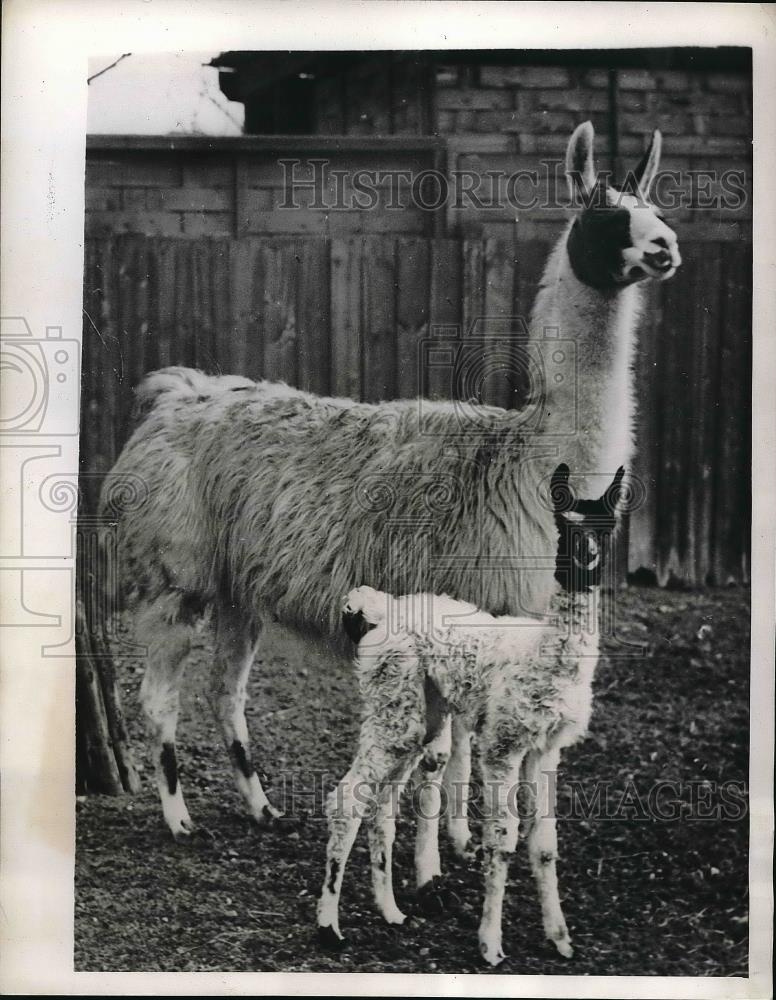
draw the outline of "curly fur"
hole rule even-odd
[[[520,780],[534,794],[536,812],[528,833],[530,857],[541,900],[546,934],[565,957],[573,952],[560,905],[555,868],[557,851],[550,786],[560,752],[586,733],[592,706],[592,679],[598,660],[599,638],[596,626],[597,587],[586,593],[560,595],[556,600],[557,621],[539,626],[533,618],[488,615],[471,604],[429,594],[394,597],[363,586],[348,593],[345,609],[348,616],[362,616],[368,625],[358,647],[358,677],[363,709],[359,746],[354,763],[330,801],[327,869],[341,876],[360,818],[369,818],[370,840],[392,841],[394,817],[380,809],[379,798],[391,782],[401,784],[419,763],[436,786],[417,813],[418,833],[432,854],[418,880],[420,892],[440,874],[434,835],[441,801],[441,777],[450,749],[449,738],[428,731],[428,683],[466,728],[476,731],[487,811],[483,829],[486,894],[480,933],[480,948],[488,963],[501,962],[501,907],[508,857],[516,847],[518,822],[514,793]],[[377,906],[390,923],[404,919],[395,904],[383,853],[376,858],[388,875],[372,872]],[[339,884],[330,892],[328,874],[319,906],[319,926],[339,936],[338,910]],[[379,802],[372,812],[357,809],[372,796]],[[437,742],[430,768],[424,763],[435,737]]]
[[[374,405],[318,397],[275,383],[242,384],[239,389],[186,369],[169,369],[151,375],[141,387],[140,398],[156,401],[118,459],[113,473],[141,472],[148,488],[147,504],[117,519],[119,562],[129,601],[154,600],[173,590],[182,599],[195,594],[208,604],[221,590],[249,616],[269,612],[287,624],[326,635],[338,632],[340,595],[357,579],[397,593],[420,589],[451,592],[498,611],[543,613],[552,592],[553,521],[542,492],[548,461],[520,461],[527,449],[519,415],[494,408],[479,414],[479,427],[487,417],[487,435],[474,447],[460,444],[460,415],[454,404],[401,402]]]
[[[624,469],[619,469],[608,491],[597,501],[578,501],[568,488],[569,467],[560,464],[550,481],[558,534],[556,569],[562,589],[555,602],[556,619],[539,625],[533,618],[489,615],[472,604],[430,594],[392,596],[365,585],[349,592],[343,606],[343,624],[351,635],[359,636],[357,666],[363,709],[358,748],[354,762],[330,800],[326,876],[318,910],[318,924],[327,939],[339,939],[338,904],[345,864],[362,817],[369,819],[375,901],[388,922],[403,922],[392,894],[390,856],[396,817],[386,809],[386,789],[403,783],[418,762],[427,775],[427,788],[417,812],[416,876],[421,896],[441,873],[436,835],[442,803],[442,776],[451,748],[451,713],[478,736],[486,813],[483,829],[485,898],[480,934],[481,952],[490,964],[501,962],[501,910],[509,854],[515,850],[519,822],[514,795],[521,777],[532,787],[536,809],[528,836],[530,857],[542,904],[545,933],[564,957],[573,954],[557,890],[554,791],[549,785],[561,751],[586,733],[592,706],[592,679],[599,657],[599,589],[610,550]],[[371,801],[374,808],[367,814],[362,805]]]

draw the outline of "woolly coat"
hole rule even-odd
[[[341,598],[355,585],[366,584],[393,594],[428,592],[448,593],[496,613],[543,615],[556,588],[553,576],[556,535],[547,489],[556,460],[525,440],[520,413],[478,406],[476,434],[464,436],[461,409],[456,404],[402,401],[373,405],[311,395],[280,384],[206,376],[188,369],[170,369],[147,376],[138,393],[141,420],[114,467],[111,482],[124,475],[142,477],[147,493],[143,502],[121,510],[104,498],[103,512],[116,526],[120,581],[127,603],[175,598],[171,616],[191,615],[219,596],[257,619],[268,612],[285,624],[326,636],[338,635]]]
[[[488,615],[470,604],[431,594],[402,595],[398,599],[363,586],[348,594],[348,608],[361,613],[371,626],[358,644],[358,674],[367,728],[376,732],[391,726],[404,731],[408,721],[426,723],[425,681],[428,677],[455,714],[483,733],[484,752],[498,760],[517,747],[544,750],[549,737],[565,747],[587,731],[592,706],[592,681],[599,654],[598,629],[583,627],[597,601],[597,593],[559,594],[554,605],[558,618],[543,624],[531,618]]]

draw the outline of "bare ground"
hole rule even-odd
[[[365,837],[359,836],[346,873],[341,922],[349,947],[337,956],[319,950],[314,934],[315,902],[321,884],[326,833],[321,800],[350,764],[358,722],[358,701],[351,667],[272,636],[252,674],[249,719],[257,759],[266,767],[271,798],[304,821],[298,830],[257,833],[244,815],[203,692],[209,657],[204,637],[193,659],[178,732],[182,779],[198,834],[189,845],[175,845],[163,824],[145,748],[137,701],[141,667],[128,661],[121,663],[122,693],[145,786],[135,798],[89,797],[78,805],[75,889],[75,966],[77,970],[483,972],[475,938],[482,892],[480,874],[442,849],[447,883],[459,900],[444,917],[420,913],[412,893],[412,825],[407,808],[398,823],[395,868],[398,904],[413,916],[408,927],[394,929],[382,924],[372,905]],[[596,704],[588,738],[565,753],[558,779],[561,892],[576,953],[571,961],[561,959],[543,938],[538,904],[523,850],[513,860],[504,913],[505,973],[598,975],[747,976],[749,605],[742,590],[714,590],[699,594],[631,588],[618,594],[618,634],[622,640],[647,646],[643,658],[603,657],[596,678]],[[600,788],[603,803],[582,815],[570,807],[591,800]],[[609,641],[610,654],[624,649]]]

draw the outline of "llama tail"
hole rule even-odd
[[[204,400],[224,391],[253,388],[256,383],[244,377],[233,375],[209,376],[197,370],[179,366],[173,366],[153,372],[146,376],[135,390],[135,402],[132,416],[135,425],[143,420],[162,401]]]

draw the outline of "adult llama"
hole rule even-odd
[[[479,406],[470,427],[463,409],[455,402],[395,401],[377,405],[314,396],[283,385],[172,368],[150,374],[137,389],[139,422],[112,472],[142,477],[149,493],[143,505],[120,511],[104,499],[103,514],[115,523],[121,595],[148,656],[140,697],[150,726],[157,782],[165,820],[176,839],[193,830],[177,771],[175,743],[179,691],[195,625],[210,608],[214,635],[211,699],[240,790],[255,821],[269,824],[277,814],[265,795],[251,756],[244,712],[247,680],[263,619],[270,615],[286,625],[323,636],[338,636],[342,598],[355,586],[367,585],[390,594],[443,593],[494,614],[545,616],[555,591],[554,564],[557,537],[547,488],[558,461],[557,417],[573,405],[575,425],[562,439],[563,460],[576,470],[610,475],[631,456],[633,405],[630,368],[642,280],[670,278],[680,262],[675,235],[646,200],[659,161],[660,137],[657,131],[625,194],[599,183],[593,163],[593,128],[586,122],[574,131],[567,150],[567,171],[574,198],[583,203],[549,258],[532,319],[530,338],[541,351],[548,326],[576,345],[575,386],[548,378],[521,412]],[[539,431],[525,420],[528,411],[544,415]]]

